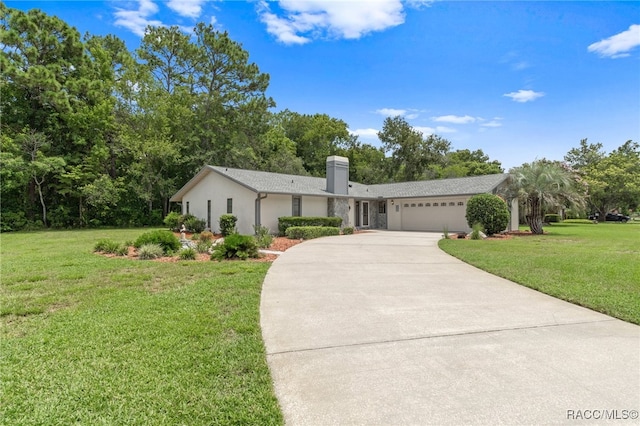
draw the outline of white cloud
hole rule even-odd
[[[201,15],[202,9],[202,5],[206,0],[169,0],[166,5],[181,16],[191,18],[197,18]]]
[[[408,110],[402,109],[387,108],[383,108],[375,111],[377,113],[384,116],[392,117],[399,116],[404,116]]]
[[[489,127],[493,128],[500,127],[502,126],[502,122],[498,121],[502,119],[498,117],[494,119],[485,123],[482,123],[481,126],[484,127]]]
[[[458,131],[456,130],[448,127],[442,126],[436,126],[435,128],[431,127],[417,126],[413,126],[413,130],[414,129],[420,132],[425,136],[428,136],[434,134],[451,133],[455,133]]]
[[[629,51],[638,46],[640,46],[640,24],[633,24],[627,30],[592,44],[588,46],[588,51],[596,53],[603,57],[619,58],[629,56]]]
[[[120,8],[116,8],[116,12],[114,14],[116,18],[114,25],[128,29],[137,35],[143,37],[147,26],[161,26],[163,25],[162,21],[147,19],[158,12],[158,6],[150,0],[139,0],[137,10],[128,10]]]
[[[512,92],[504,94],[503,96],[512,98],[513,101],[521,103],[532,101],[536,99],[545,95],[543,92],[537,92],[530,90],[522,90],[522,89],[517,92]]]
[[[477,119],[473,117],[467,115],[463,116],[449,115],[443,116],[431,117],[432,120],[438,122],[444,122],[456,124],[466,124],[475,122]]]
[[[379,130],[371,128],[367,128],[365,129],[359,129],[351,130],[349,129],[350,134],[365,138],[377,138],[377,133],[378,135]]]
[[[287,44],[304,44],[316,38],[325,36],[348,39],[357,39],[371,32],[380,31],[402,24],[405,19],[402,0],[350,1],[346,2],[340,1],[310,0],[301,1],[297,0],[280,0],[278,4],[281,10],[280,15],[272,12],[268,2],[263,0],[258,5],[258,12],[262,21],[267,27],[267,31],[274,36],[281,42]]]

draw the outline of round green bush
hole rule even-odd
[[[139,248],[146,244],[157,244],[162,247],[165,254],[170,254],[180,249],[181,245],[179,240],[172,232],[163,230],[157,230],[145,233],[139,236],[134,243],[134,247]]]
[[[171,212],[167,214],[167,215],[164,219],[164,223],[169,229],[173,231],[177,231],[179,229],[180,225],[181,216],[179,213],[175,212]]]
[[[509,222],[509,211],[506,202],[501,198],[492,194],[479,194],[470,198],[467,203],[466,214],[467,222],[471,228],[476,224],[480,224],[484,227],[486,235],[492,235],[505,230]]]

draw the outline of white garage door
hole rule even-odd
[[[443,231],[446,226],[449,231],[464,231],[468,229],[465,216],[466,212],[466,202],[459,200],[420,200],[417,199],[413,200],[403,200],[401,205],[402,219],[402,229],[410,231]]]

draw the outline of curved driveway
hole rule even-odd
[[[438,250],[439,233],[373,232],[349,236],[329,237],[306,242],[289,249],[271,266],[264,283],[261,304],[261,324],[275,390],[288,425],[554,424],[567,424],[619,422],[640,410],[640,327],[564,302],[476,269]],[[621,425],[639,421],[628,418]]]

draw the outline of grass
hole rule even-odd
[[[544,236],[530,236],[499,240],[441,240],[439,244],[444,251],[466,262],[497,275],[553,296],[640,325],[640,224],[601,223],[596,224],[557,223],[546,227]]]
[[[0,425],[105,424],[149,425],[282,424],[283,420],[273,391],[259,324],[259,302],[262,282],[270,264],[243,262],[192,262],[165,263],[106,257],[92,253],[94,244],[103,237],[121,242],[133,240],[145,230],[91,230],[1,234],[0,375]]]

